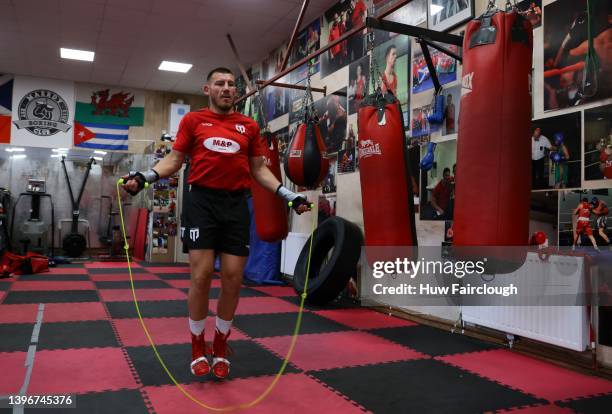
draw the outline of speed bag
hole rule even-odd
[[[455,246],[526,246],[529,240],[529,223],[531,176],[531,142],[530,138],[531,100],[529,89],[529,81],[532,65],[532,28],[530,22],[514,11],[493,11],[473,20],[467,26],[463,46],[463,72],[461,106],[457,144],[457,173],[453,231]]]
[[[401,107],[396,98],[391,94],[375,93],[364,98],[358,112],[358,130],[359,144],[358,148],[365,238],[365,246],[417,246],[415,226],[414,204],[408,161],[408,153],[404,138],[404,128]],[[368,260],[372,259],[368,253]]]
[[[288,217],[286,204],[282,199],[260,185],[257,181],[253,179],[251,186],[253,201],[254,216],[257,234],[260,239],[267,242],[279,241],[285,239],[288,233]],[[262,138],[263,141],[261,146],[264,147],[264,158],[267,167],[280,182],[282,182],[277,139],[273,134],[266,132]]]
[[[308,188],[316,188],[321,183],[328,173],[329,167],[329,160],[327,157],[326,148],[319,129],[318,123],[315,118],[307,117],[306,121],[299,124],[290,142],[284,166],[287,177],[296,185]]]

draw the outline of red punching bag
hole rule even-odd
[[[457,145],[457,174],[454,219],[454,246],[526,246],[529,239],[529,221],[531,178],[531,142],[530,138],[531,100],[529,92],[529,81],[532,65],[532,28],[530,23],[515,11],[490,10],[467,25],[463,46],[463,70],[461,107]]]
[[[287,150],[287,156],[284,166],[287,177],[296,185],[308,188],[316,188],[323,180],[327,176],[329,169],[329,160],[326,153],[326,148],[318,126],[318,121],[311,111],[307,111],[303,121],[299,124],[291,140]]]
[[[251,185],[251,189],[253,198],[253,206],[256,229],[257,234],[260,239],[267,242],[273,242],[285,239],[288,233],[288,220],[287,207],[285,201],[260,185],[254,178]],[[278,146],[278,142],[275,136],[269,132],[265,132],[262,137],[263,141],[261,146],[265,148],[264,156],[266,165],[278,180],[282,182],[279,158]]]
[[[366,246],[417,246],[413,195],[407,160],[408,156],[405,141],[403,120],[400,104],[391,93],[383,94],[379,91],[363,99],[358,112],[359,163]],[[368,261],[372,259],[368,254]]]

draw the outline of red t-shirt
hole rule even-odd
[[[249,157],[264,155],[264,149],[261,143],[259,127],[255,121],[237,112],[225,115],[217,114],[208,109],[202,109],[198,111],[188,113],[181,121],[173,149],[187,154],[191,157],[188,183],[209,188],[229,190],[242,190],[250,187],[250,178]]]
[[[387,92],[388,89],[393,95],[396,95],[397,86],[398,80],[397,82],[397,77],[394,73],[392,79],[394,80],[390,81],[389,80],[385,72],[383,72],[382,77],[382,81],[381,90],[384,92],[382,93]]]
[[[351,16],[351,20],[352,22],[353,28],[357,27],[364,23],[367,10],[366,6],[363,0],[358,0],[355,5],[355,7]]]
[[[602,150],[600,154],[600,161],[603,165],[604,169],[603,168],[603,173],[604,177],[608,179],[612,179],[612,159],[608,159],[609,157],[607,153],[603,150]]]
[[[359,100],[364,98],[365,96],[365,79],[364,77],[360,77],[357,81],[356,83],[356,87],[355,98]]]
[[[338,24],[334,23],[331,28],[330,31],[328,39],[330,43],[334,41],[339,38],[340,38],[341,34],[340,33],[340,28]],[[339,53],[341,52],[342,47],[340,44],[338,44],[334,46],[330,50],[332,57],[334,57]]]
[[[451,194],[451,185],[448,183],[444,183],[444,180],[441,180],[435,187],[433,191],[433,195],[435,196],[436,202],[441,209],[446,211],[449,206]]]
[[[578,218],[583,220],[579,220],[581,221],[585,221],[585,218],[587,222],[590,217],[591,213],[590,206],[588,203],[582,202],[578,211]]]

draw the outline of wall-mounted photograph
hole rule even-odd
[[[532,121],[532,190],[550,189],[581,188],[581,180],[582,159],[581,150],[581,115],[579,112]]]
[[[612,97],[612,50],[609,46],[612,35],[612,3],[608,0],[558,0],[544,7],[544,51],[543,55],[544,77],[544,110],[555,110],[575,106]],[[590,12],[586,7],[590,4]]]
[[[353,14],[356,13],[355,16],[356,21],[360,19],[360,9],[367,8],[364,1],[356,2],[353,0],[341,0],[330,8],[323,14],[321,22],[321,35],[324,39],[323,44],[328,44],[337,40],[347,32],[351,30],[353,26]],[[325,77],[348,65],[351,61],[364,55],[365,47],[364,37],[358,35],[338,43],[321,55],[321,77]],[[360,4],[359,8],[355,8],[358,2]],[[361,40],[358,43],[354,38]]]
[[[374,56],[377,67],[373,70],[378,72],[377,79],[383,92],[389,91],[395,95],[398,99],[404,110],[407,110],[409,103],[409,78],[408,71],[410,51],[410,37],[402,35],[400,35],[374,48]]]
[[[428,0],[428,27],[433,30],[440,31],[445,31],[453,28],[461,24],[474,17],[474,0]]]
[[[412,62],[412,93],[414,94],[423,92],[433,88],[433,82],[429,73],[429,70],[421,49],[420,45],[415,44]],[[431,56],[433,64],[436,70],[440,84],[444,85],[457,80],[457,61],[449,56],[433,48],[429,48],[429,52]],[[458,46],[449,45],[448,49],[454,53],[458,52]]]
[[[517,8],[523,16],[529,20],[532,25],[533,29],[540,27],[542,23],[542,0],[524,0],[516,4]]]
[[[319,118],[319,126],[321,135],[324,140],[328,154],[332,154],[336,153],[341,149],[343,141],[345,140],[347,132],[347,87],[328,95],[327,97],[315,101],[315,109]]]
[[[600,248],[610,249],[610,233],[612,222],[608,223],[609,210],[612,203],[612,190],[606,189],[578,190],[560,194],[559,209],[559,246],[571,246],[577,250]]]
[[[357,61],[352,63],[349,68],[349,80],[348,95],[349,115],[357,112],[360,104],[364,97],[368,94],[369,86],[369,71],[370,65],[369,58],[367,56]]]
[[[452,140],[437,144],[433,150],[431,146],[427,145],[421,147],[421,160],[425,157],[428,151],[432,151],[433,155],[432,162],[425,166],[425,163],[421,163],[420,220],[452,220],[453,216],[457,151],[457,140]]]
[[[292,48],[289,60],[288,65],[292,65],[309,55],[320,47],[320,36],[321,30],[320,23],[320,19],[316,19],[299,33]],[[289,74],[292,83],[296,83],[302,81],[307,77],[309,64],[310,66],[310,74],[313,75],[319,71],[320,67],[319,56],[309,60],[311,61],[299,67]]]
[[[349,173],[354,172],[356,165],[356,153],[357,129],[355,125],[349,123],[348,128],[348,134],[346,140],[343,142],[342,147],[338,152],[338,160],[337,164],[338,168],[338,174]]]
[[[585,132],[584,143],[584,176],[585,180],[612,180],[612,104],[600,107],[592,108],[588,110],[584,111]]]

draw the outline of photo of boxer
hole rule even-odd
[[[608,180],[612,179],[612,104],[589,109],[584,112],[585,127],[584,148],[584,174],[585,180]]]
[[[581,112],[576,112],[564,115],[540,119],[532,121],[531,137],[532,157],[532,190],[556,189],[581,188],[582,165],[581,148]]]

